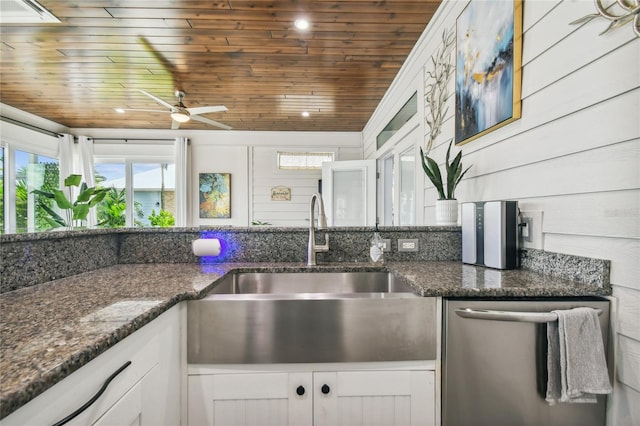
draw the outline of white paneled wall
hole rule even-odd
[[[567,23],[595,11],[592,2],[580,0],[525,0],[523,14],[522,118],[463,146],[463,165],[474,165],[456,192],[459,201],[518,200],[522,210],[543,211],[543,249],[550,251],[611,260],[611,279],[617,312],[612,325],[615,338],[616,383],[609,414],[609,425],[640,425],[640,57],[640,39],[636,38],[629,26],[598,36],[608,23],[598,19],[581,26],[572,26]],[[420,77],[431,64],[430,57],[439,46],[443,29],[455,29],[456,18],[469,2],[454,1],[443,3],[363,132],[365,156],[376,159],[375,137],[394,114],[408,92],[422,90]],[[454,79],[450,82],[449,115],[430,155],[441,163],[454,130]],[[431,183],[424,178],[424,216],[426,224],[434,223],[434,207],[437,194]],[[420,82],[411,88],[405,87],[415,81]]]
[[[252,207],[252,220],[257,220],[277,226],[309,226],[309,205],[311,196],[318,191],[318,182],[321,178],[322,170],[311,171],[305,170],[279,170],[277,166],[277,151],[334,152],[334,160],[347,160],[362,159],[362,146],[352,147],[342,147],[326,145],[320,146],[307,146],[291,148],[272,146],[257,146],[252,149],[252,193],[251,197]],[[283,186],[291,189],[291,201],[273,201],[270,196],[272,187]]]

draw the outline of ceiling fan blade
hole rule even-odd
[[[216,106],[209,106],[199,107],[187,108],[187,109],[191,115],[203,114],[217,112],[223,112],[228,111],[227,107],[223,105],[220,105]]]
[[[223,129],[228,130],[232,129],[233,128],[229,126],[207,118],[196,115],[191,115],[191,119],[204,123],[214,126],[219,127]]]
[[[150,42],[146,37],[140,35],[139,40],[142,44],[145,50],[150,53],[155,60],[159,63],[170,76],[172,80],[175,90],[182,90],[180,83],[179,73],[180,73],[176,66],[158,51]]]
[[[176,130],[180,128],[180,125],[181,123],[175,120],[172,120],[172,124],[171,128],[172,130]]]
[[[139,90],[139,91],[152,99],[157,102],[157,103],[170,109],[170,110],[173,109],[173,105],[172,105],[165,101],[143,90]]]

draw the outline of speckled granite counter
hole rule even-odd
[[[199,298],[209,290],[221,276],[234,269],[247,271],[266,270],[274,272],[283,271],[363,271],[381,269],[365,263],[339,263],[309,268],[300,263],[245,263],[212,265],[184,264],[119,264],[7,293],[0,295],[0,418],[4,417],[79,368],[180,301]],[[466,265],[456,262],[391,262],[384,267],[410,284],[422,296],[520,297],[553,296],[598,296],[610,294],[610,287],[579,283],[524,270],[500,271]]]

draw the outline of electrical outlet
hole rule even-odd
[[[401,252],[417,252],[419,249],[419,240],[417,239],[398,239],[398,251]]]
[[[383,243],[383,252],[390,252],[391,250],[391,239],[382,239]]]
[[[521,228],[523,241],[530,242],[534,241],[533,240],[533,219],[530,217],[524,217],[522,221],[522,226]]]
[[[524,248],[543,249],[543,234],[542,229],[543,215],[543,211],[521,211],[522,220],[521,221],[522,226],[520,226],[522,247]]]

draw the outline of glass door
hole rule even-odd
[[[415,166],[415,150],[413,146],[399,154],[399,174],[400,178],[399,187],[399,199],[398,203],[399,225],[415,225],[415,175],[416,171]]]
[[[376,219],[376,160],[356,160],[352,161],[323,162],[322,183],[324,204],[329,226],[374,226]]]

